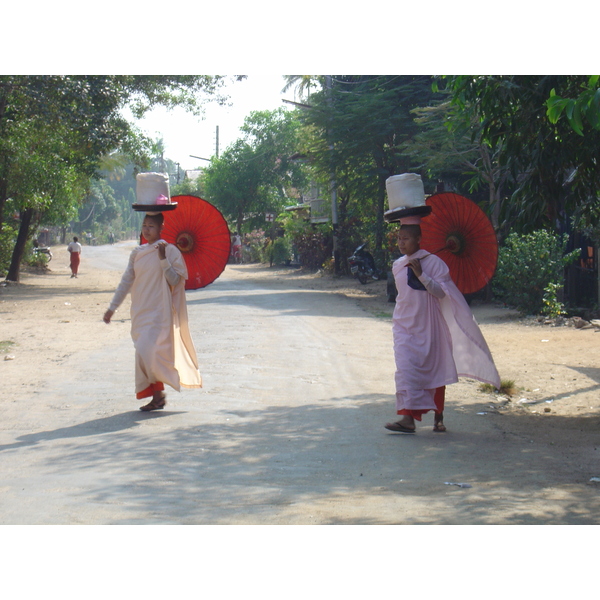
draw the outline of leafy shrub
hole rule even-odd
[[[269,240],[264,250],[262,260],[264,262],[271,262],[274,264],[287,264],[291,259],[291,246],[290,241],[283,237],[279,237],[272,241]]]
[[[548,317],[555,318],[565,314],[564,305],[560,300],[559,296],[562,286],[557,283],[550,283],[544,288],[543,301],[543,307],[541,312]]]
[[[261,262],[263,258],[263,253],[268,240],[265,235],[265,232],[261,229],[254,230],[244,236],[243,243],[244,262]]]
[[[526,235],[510,234],[499,251],[498,266],[492,285],[495,295],[525,314],[538,314],[546,310],[555,313],[564,309],[558,298],[558,291],[562,285],[564,268],[578,256],[579,249],[565,255],[565,251],[568,238],[566,234],[561,236],[542,229]],[[543,302],[546,294],[547,303]]]
[[[328,224],[315,224],[302,220],[290,220],[285,223],[286,236],[290,241],[294,249],[294,253],[298,255],[301,266],[311,269],[320,269],[327,259],[331,258],[332,250],[332,245],[331,226]]]
[[[46,254],[40,253],[36,253],[32,251],[31,253],[27,254],[23,261],[25,265],[35,268],[41,269],[45,269],[48,265],[48,258]]]

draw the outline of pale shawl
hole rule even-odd
[[[500,379],[490,351],[478,325],[464,297],[451,279],[447,265],[438,257],[420,249],[409,258],[421,258],[423,273],[419,279],[428,290],[415,290],[407,284],[408,257],[404,256],[393,263],[393,272],[398,292],[393,318],[394,347],[397,367],[396,380],[398,389],[430,389],[456,382],[458,376],[471,378],[500,387]]]
[[[129,291],[131,292],[131,336],[147,377],[152,382],[164,382],[179,392],[180,386],[194,388],[202,386],[195,349],[189,329],[185,293],[185,280],[188,274],[181,252],[172,244],[166,246],[166,260],[160,261],[155,245],[144,244],[135,248],[130,255],[129,263],[110,305],[111,310],[118,308]],[[168,280],[179,280],[173,287]]]

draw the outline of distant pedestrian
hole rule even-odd
[[[239,264],[242,262],[242,240],[240,235],[238,231],[233,237],[232,242],[232,255],[235,261]]]
[[[80,259],[82,250],[82,246],[79,242],[77,237],[73,237],[73,241],[69,243],[67,249],[70,254],[70,266],[72,273],[71,278],[77,278],[78,272],[78,268],[80,263]]]

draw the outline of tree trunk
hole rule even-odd
[[[3,230],[4,214],[4,209],[6,202],[7,198],[7,194],[6,192],[7,188],[6,181],[0,178],[0,234]]]
[[[19,281],[20,266],[25,250],[26,243],[29,237],[30,227],[34,212],[32,208],[29,208],[21,211],[20,226],[15,246],[13,252],[10,267],[7,275],[6,280],[15,282]]]
[[[0,234],[3,230],[4,218],[4,213],[6,202],[8,199],[9,194],[8,191],[8,182],[5,176],[3,174],[0,178]],[[0,173],[7,173],[9,163],[8,159],[6,155],[1,158],[2,164],[0,167]]]
[[[386,197],[386,183],[387,175],[379,175],[378,180],[378,184],[376,210],[376,218],[375,243],[374,254],[379,262],[383,260],[384,254],[384,217]]]
[[[492,210],[490,215],[492,224],[496,233],[499,229],[500,204],[499,191],[494,182],[490,180],[489,185],[489,203]]]
[[[5,174],[7,173],[8,165],[8,159],[5,154],[2,158],[2,171],[3,175],[0,179],[0,233],[2,232],[4,219],[4,209],[8,194],[8,186]],[[5,117],[6,109],[8,102],[8,97],[12,90],[8,87],[4,86],[0,88],[0,135],[4,135],[4,129],[2,121]]]
[[[240,208],[238,211],[238,215],[236,227],[236,232],[240,234],[241,236],[244,216],[243,210]]]

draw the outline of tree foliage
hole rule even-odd
[[[224,78],[216,76],[0,76],[0,233],[4,220],[4,208],[9,198],[15,200],[22,217],[8,277],[17,280],[25,244],[42,213],[58,208],[56,218],[62,211],[64,218],[84,198],[91,179],[95,178],[102,158],[119,149],[140,165],[147,164],[151,142],[143,138],[123,116],[122,109],[130,102],[134,115],[139,116],[154,105],[197,107],[197,93],[215,94]]]
[[[309,156],[317,178],[322,182],[334,181],[339,195],[339,225],[337,233],[345,254],[356,241],[346,238],[357,220],[369,224],[370,236],[375,254],[381,259],[383,255],[385,232],[384,213],[387,208],[385,181],[389,176],[415,170],[418,166],[417,160],[406,151],[406,145],[418,132],[420,128],[411,112],[414,108],[429,103],[436,94],[432,89],[432,76],[359,76],[337,75],[329,77],[314,77],[314,82],[321,84],[321,89],[311,94],[308,101],[309,108],[301,110],[302,121],[307,131],[305,153]],[[301,82],[308,88],[305,77]]]
[[[297,134],[299,125],[294,112],[278,109],[273,111],[259,111],[251,113],[246,119],[242,129],[244,136],[229,147],[205,169],[203,181],[207,200],[215,204],[234,225],[238,231],[249,231],[264,224],[264,214],[268,212],[279,213],[286,204],[296,201],[289,198],[294,189],[304,183],[301,166],[290,159],[298,147]]]
[[[510,202],[505,204],[505,220],[518,224],[524,232],[543,226],[554,228],[559,220],[565,220],[577,210],[590,217],[598,208],[597,191],[600,185],[600,170],[597,159],[597,149],[600,143],[600,130],[592,129],[582,138],[565,119],[561,120],[557,109],[551,120],[548,116],[548,101],[554,96],[570,95],[589,83],[589,78],[582,76],[455,76],[447,78],[447,89],[451,91],[454,114],[449,118],[454,127],[469,121],[473,139],[479,136],[493,151],[498,150],[498,165],[507,170],[512,191]]]
[[[595,75],[590,77],[586,83],[580,82],[563,91],[563,94],[574,94],[575,97],[562,97],[557,94],[556,89],[551,89],[550,96],[546,102],[547,108],[547,115],[551,123],[556,124],[564,114],[572,128],[578,135],[583,136],[586,125],[600,131],[600,76]]]

